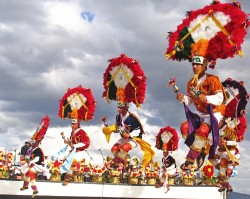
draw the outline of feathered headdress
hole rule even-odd
[[[227,98],[225,102],[226,108],[225,116],[227,117],[236,118],[245,115],[246,111],[246,106],[248,102],[249,95],[248,95],[247,91],[244,86],[244,82],[240,81],[239,82],[230,78],[227,78],[222,84],[225,89],[226,98]]]
[[[34,141],[39,142],[37,141],[42,141],[42,140],[44,137],[46,133],[50,123],[50,119],[48,115],[45,115],[42,119],[36,131],[32,137],[31,140]]]
[[[177,26],[177,30],[174,32],[170,32],[168,38],[169,44],[168,48],[165,52],[166,58],[179,61],[187,60],[191,61],[193,56],[197,55],[205,57],[212,65],[213,68],[218,58],[225,59],[229,57],[233,57],[238,54],[238,55],[242,56],[241,46],[247,33],[247,28],[249,25],[247,15],[242,11],[239,3],[234,1],[231,3],[221,3],[217,0],[210,5],[198,10],[187,12],[187,16],[180,25]]]
[[[58,116],[63,119],[67,118],[72,119],[74,119],[86,121],[93,119],[96,105],[96,102],[92,94],[92,93],[91,89],[85,88],[84,88],[80,85],[76,87],[71,89],[69,88],[60,101],[59,105],[59,109]]]
[[[224,116],[226,119],[226,126],[222,131],[225,137],[230,137],[239,142],[243,140],[244,139],[244,135],[247,128],[246,107],[247,104],[249,99],[249,96],[244,86],[244,82],[241,81],[239,82],[230,78],[221,83],[224,87],[225,93],[227,98],[224,104],[226,107],[225,111]]]
[[[104,88],[103,96],[109,104],[111,100],[117,101],[119,107],[126,103],[134,103],[138,108],[144,101],[146,89],[146,78],[143,71],[140,66],[138,61],[128,57],[124,54],[121,54],[120,56],[109,60],[109,64],[104,74],[103,80],[103,84]]]
[[[160,129],[160,130],[156,137],[156,142],[155,146],[157,149],[171,151],[176,151],[174,150],[178,149],[179,137],[177,132],[176,129],[173,128],[169,126],[167,126],[165,127]]]

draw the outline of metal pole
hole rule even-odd
[[[16,150],[18,149],[13,150],[15,151],[14,160],[14,165],[16,165]]]
[[[88,155],[90,157],[90,161],[93,160],[94,162],[94,160],[88,152],[86,149],[85,151]]]
[[[103,158],[103,162],[105,162],[105,159],[101,150],[102,149],[98,149],[98,150],[101,154]]]

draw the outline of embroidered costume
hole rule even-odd
[[[47,178],[48,180],[50,177],[50,173],[46,166],[45,168],[44,161],[44,154],[42,150],[39,146],[40,142],[35,142],[37,143],[33,143],[32,147],[34,147],[31,152],[29,159],[27,159],[25,164],[23,165],[22,166],[21,171],[24,175],[23,179],[24,179],[23,187],[19,190],[24,190],[28,189],[29,182],[31,185],[31,187],[33,191],[33,198],[38,192],[38,188],[37,190],[36,182],[37,174],[39,173],[43,173]]]
[[[111,151],[114,155],[114,159],[117,163],[122,162],[125,164],[127,164],[126,156],[130,150],[138,145],[140,146],[144,154],[142,162],[142,166],[145,167],[151,160],[154,155],[154,152],[151,147],[148,143],[141,139],[144,132],[143,128],[138,118],[133,114],[128,111],[129,103],[133,103],[139,108],[144,101],[145,97],[146,87],[146,78],[143,71],[140,66],[138,61],[128,57],[124,54],[121,54],[119,57],[111,59],[109,65],[106,70],[104,74],[104,81],[103,83],[104,87],[103,98],[104,96],[109,104],[111,100],[116,100],[118,109],[118,114],[116,117],[116,123],[110,126],[106,122],[106,117],[104,117],[104,122],[105,126],[102,130],[108,143],[112,132],[120,133],[121,137],[117,142],[111,149]],[[137,135],[132,135],[135,133]]]
[[[220,192],[225,190],[226,188],[227,194],[228,194],[232,192],[233,191],[232,187],[229,182],[229,180],[233,172],[234,167],[239,165],[240,154],[238,149],[237,142],[234,140],[227,140],[223,137],[221,137],[219,142],[219,146],[216,152],[215,157],[214,159],[210,159],[210,161],[218,171],[218,183],[220,186],[219,192],[220,190]]]
[[[189,152],[186,158],[188,162],[194,163],[197,158],[201,155],[202,149],[206,147],[207,139],[212,128],[212,125],[218,126],[223,117],[225,111],[225,107],[223,105],[224,98],[223,89],[224,89],[217,76],[206,74],[200,78],[196,83],[193,82],[194,78],[189,81],[187,85],[187,91],[188,95],[183,97],[182,101],[187,106],[193,103],[197,110],[193,113],[198,116],[196,124],[197,127],[191,132],[189,131],[192,124],[187,120],[183,123],[180,128],[182,135],[186,140],[186,143],[190,148]],[[198,94],[203,94],[207,97],[205,102],[198,100]],[[218,141],[218,127],[217,127],[213,133],[214,139]],[[208,105],[211,105],[212,113],[209,112]],[[214,116],[215,119],[213,124],[212,118],[214,118],[210,116]],[[212,157],[215,154],[211,154]],[[217,146],[215,144],[215,149]],[[199,167],[202,165],[198,165]]]
[[[226,81],[222,82],[225,88],[227,99],[224,104],[226,110],[225,112],[222,126],[220,130],[220,135],[219,144],[214,158],[209,160],[214,166],[218,171],[218,183],[220,187],[218,191],[222,191],[226,190],[227,194],[230,194],[233,190],[233,189],[229,182],[230,178],[236,175],[235,172],[239,164],[240,154],[238,147],[238,142],[244,141],[244,135],[247,128],[247,124],[246,120],[245,109],[248,102],[247,101],[249,95],[243,85],[243,82],[238,82],[229,78]]]
[[[137,142],[131,137],[136,137],[141,138],[142,138],[142,135],[144,132],[143,128],[139,120],[133,113],[127,112],[125,116],[123,116],[119,114],[116,117],[116,127],[121,136],[121,137],[114,145],[111,149],[112,153],[117,157],[122,160],[125,160],[125,158],[129,151],[138,146]],[[129,133],[129,137],[124,137],[123,133],[125,132]]]
[[[116,117],[116,125],[118,128],[121,127],[125,126],[125,129],[129,129],[128,130],[131,135],[134,132],[132,131],[137,131],[138,133],[138,137],[142,138],[142,136],[144,133],[144,131],[142,125],[139,120],[137,116],[134,114],[130,112],[128,112],[123,118],[119,113]],[[137,136],[135,133],[134,136]]]
[[[65,174],[64,177],[63,185],[65,186],[66,185],[73,179],[73,175],[78,175],[77,171],[73,164],[74,161],[80,163],[84,156],[83,152],[89,147],[90,143],[90,139],[85,131],[79,128],[79,123],[77,120],[73,119],[72,120],[72,130],[69,141],[66,143],[68,144],[67,147],[69,146],[71,147],[71,151],[70,149],[69,154],[64,161],[60,169],[61,173],[61,174]],[[73,127],[74,125],[78,125],[77,129],[74,130]]]
[[[73,144],[74,147],[76,147],[76,152],[84,151],[84,150],[88,148],[90,144],[90,140],[86,132],[82,129],[79,128],[74,131],[73,130],[70,136],[70,140]]]
[[[238,109],[235,113],[229,106],[226,111],[225,104],[226,98],[224,94],[224,89],[220,82],[218,77],[206,74],[203,72],[209,68],[215,69],[216,59],[225,59],[234,57],[236,55],[243,56],[241,46],[247,33],[247,28],[249,25],[248,15],[242,11],[240,3],[235,1],[231,3],[220,3],[220,1],[213,1],[211,4],[200,9],[188,11],[186,17],[174,32],[169,32],[168,41],[169,45],[165,53],[166,57],[173,60],[182,61],[188,60],[192,62],[194,74],[194,78],[188,82],[187,89],[187,97],[180,93],[176,85],[171,83],[177,96],[177,100],[181,101],[184,105],[187,121],[183,123],[180,128],[182,134],[185,139],[185,143],[190,147],[185,163],[180,167],[183,169],[190,169],[189,165],[193,164],[196,160],[198,167],[202,166],[205,156],[209,153],[208,159],[214,159],[219,142],[219,128],[223,127],[225,118],[228,113],[233,112],[233,115],[238,114]],[[187,105],[193,103],[196,109],[194,113],[190,111]],[[229,103],[230,105],[238,103],[241,106],[245,104],[245,101],[239,103],[239,100],[235,99],[233,103]],[[245,117],[240,116],[240,118],[236,118],[235,122],[244,121]],[[238,140],[242,139],[244,128],[240,130],[241,137]],[[211,143],[207,138],[211,130]]]
[[[43,174],[48,179],[49,179],[51,175],[48,168],[47,167],[44,162],[44,155],[43,151],[40,146],[39,146],[45,135],[49,125],[50,119],[48,115],[46,115],[41,121],[36,131],[32,137],[30,142],[28,143],[31,143],[31,147],[28,151],[26,155],[25,160],[26,162],[22,165],[21,170],[21,171],[24,175],[23,180],[24,178],[24,181],[23,186],[19,189],[22,191],[28,189],[29,182],[31,185],[31,189],[32,187],[33,193],[32,198],[35,197],[38,192],[38,190],[36,184],[36,180],[38,172]]]
[[[67,153],[66,157],[63,163],[60,168],[60,172],[63,176],[64,179],[63,184],[65,186],[73,179],[73,175],[78,175],[77,178],[79,178],[80,173],[76,171],[76,169],[72,163],[75,162],[76,164],[80,163],[84,156],[83,152],[90,146],[90,138],[84,130],[80,128],[80,121],[86,121],[93,119],[96,105],[96,102],[92,93],[91,89],[84,88],[80,85],[71,89],[67,89],[67,92],[65,93],[60,101],[59,108],[58,116],[63,119],[67,118],[71,120],[71,125],[72,131],[69,139],[65,139],[64,132],[61,133],[63,139],[66,146],[53,155],[52,155],[51,159],[55,161],[56,160]]]
[[[160,176],[159,183],[156,184],[156,188],[159,188],[163,186],[165,194],[166,193],[170,190],[170,187],[168,181],[169,177],[175,176],[177,171],[177,167],[175,159],[170,155],[168,151],[164,151],[163,153],[162,164],[162,168]]]

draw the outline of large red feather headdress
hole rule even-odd
[[[156,137],[156,142],[155,147],[160,150],[165,150],[163,149],[170,151],[174,151],[178,149],[179,137],[177,132],[176,129],[173,128],[169,126],[167,126],[165,127],[160,129],[160,130]],[[165,144],[165,148],[164,146]]]
[[[247,14],[242,11],[239,3],[234,1],[231,3],[221,3],[217,0],[210,5],[198,10],[187,12],[187,16],[180,25],[177,26],[177,30],[174,32],[170,32],[168,37],[169,45],[165,53],[167,58],[178,61],[189,60],[195,55],[203,56],[210,62],[214,64],[218,58],[223,59],[233,57],[237,54],[241,56],[243,53],[241,50],[241,46],[247,33],[247,28],[249,24]]]
[[[121,56],[109,60],[109,64],[104,74],[103,83],[104,89],[103,96],[109,104],[111,100],[124,102],[129,103],[134,103],[138,108],[144,102],[146,90],[146,78],[143,70],[142,70],[138,61],[134,59],[128,57],[124,54],[119,55]]]
[[[50,123],[50,119],[48,115],[45,115],[42,119],[36,131],[32,137],[31,140],[38,142],[38,141],[42,141],[42,140],[44,137],[46,133]]]
[[[241,81],[239,82],[230,78],[229,78],[222,82],[222,84],[225,89],[224,88],[227,99],[224,103],[226,107],[224,116],[227,122],[228,122],[227,126],[228,127],[223,130],[224,134],[228,134],[230,131],[230,136],[235,138],[234,139],[239,142],[243,140],[244,139],[244,135],[247,128],[246,107],[247,104],[249,99],[249,96],[244,86],[244,82]]]
[[[84,88],[80,85],[76,87],[71,89],[69,88],[60,101],[59,108],[58,116],[63,119],[67,118],[72,119],[76,119],[86,121],[93,119],[96,105],[96,102],[92,93],[91,89],[85,88]]]

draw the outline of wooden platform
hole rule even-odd
[[[70,183],[66,186],[62,186],[60,182],[40,181],[36,183],[39,192],[35,198],[43,198],[64,199],[73,198],[108,199],[114,199],[118,198],[129,199],[134,198],[149,199],[161,199],[165,198],[170,199],[226,199],[225,193],[219,193],[217,187],[209,186],[170,186],[170,189],[168,193],[164,193],[164,188],[156,188],[152,185],[145,185],[107,184],[98,184],[90,182],[80,183]],[[0,199],[12,199],[16,198],[21,199],[31,198],[32,192],[31,188],[20,192],[20,187],[22,187],[23,182],[18,180],[0,180]]]

